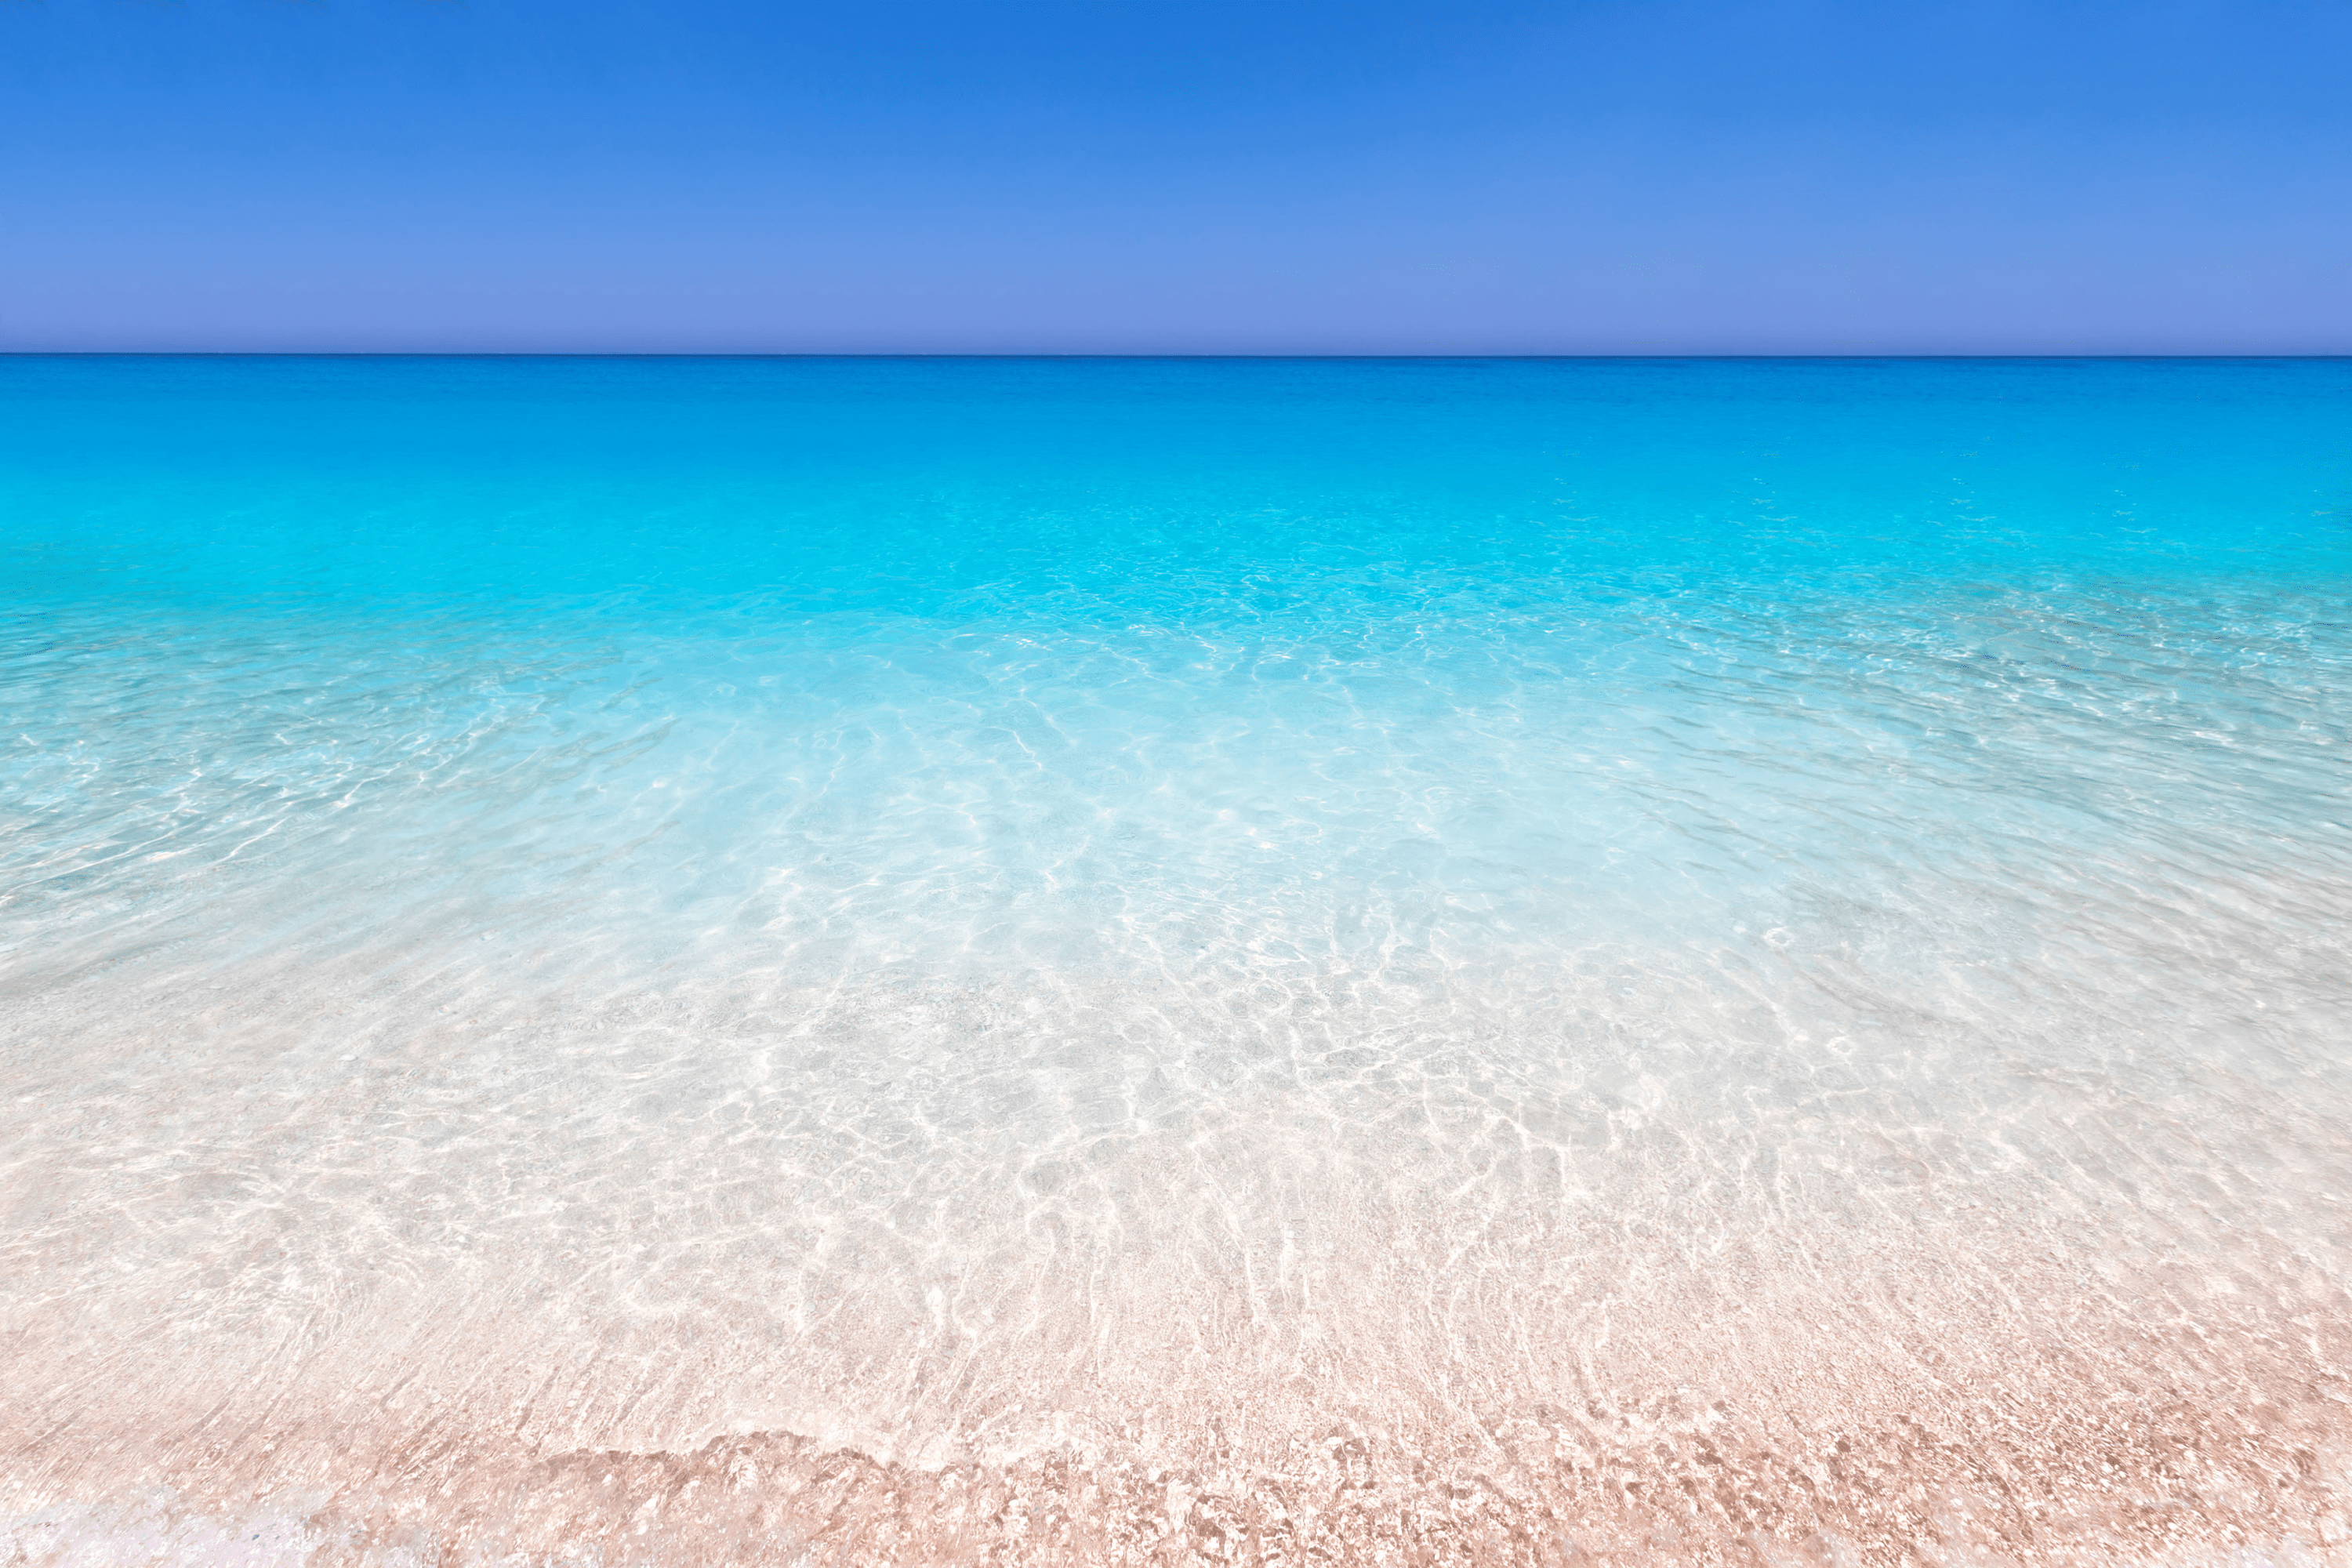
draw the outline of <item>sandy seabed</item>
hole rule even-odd
[[[1123,1426],[1095,1415],[1037,1453],[926,1464],[888,1461],[805,1436],[741,1431],[661,1447],[573,1447],[566,1438],[641,1422],[569,1408],[560,1383],[499,1387],[494,1368],[456,1377],[474,1392],[446,1398],[415,1392],[430,1378],[304,1405],[259,1371],[204,1409],[131,1396],[91,1404],[158,1409],[8,1423],[5,1561],[74,1563],[2293,1563],[2352,1562],[2343,1378],[2315,1352],[2248,1331],[2149,1325],[2101,1357],[2077,1345],[1854,1339],[1841,1353],[1807,1366],[1751,1354],[1724,1325],[1661,1326],[1584,1363],[1591,1396],[1577,1405],[1494,1396],[1479,1420],[1401,1425],[1393,1415],[1322,1406],[1304,1385],[1213,1409],[1137,1408]],[[1706,1401],[1666,1391],[1661,1355],[1739,1368],[1737,1395]],[[421,1333],[420,1363],[452,1374],[464,1322]],[[1481,1402],[1457,1388],[1449,1410]]]
[[[2352,1561],[2352,1319],[2334,1259],[2340,1134],[2297,1082],[2100,1056],[1901,1080],[1882,1060],[1715,1033],[1760,1079],[1660,1043],[1701,1038],[1669,986],[1644,1004],[1665,1020],[1629,1077],[1515,1089],[1423,1032],[1374,1053],[1400,982],[1326,977],[1254,1015],[1227,1006],[1219,1062],[1280,1038],[1287,1067],[1223,1092],[1182,1079],[1202,1017],[1141,984],[1051,999],[971,984],[784,1001],[724,1019],[656,1000],[509,1018],[455,1016],[429,994],[336,1013],[338,1089],[271,988],[152,999],[147,1021],[58,1004],[26,1027],[71,1047],[30,1061],[10,1165],[0,1563],[2316,1563]],[[1013,1138],[990,1097],[1062,1049],[1129,1085],[1090,1124],[1083,1094]],[[820,1068],[856,1115],[809,1121],[806,1085]],[[1760,1100],[1747,1091],[1805,1058],[1816,1092]],[[898,1054],[916,1035],[963,1076],[911,1077]],[[188,1072],[163,1091],[155,1051],[178,1051]],[[1445,1015],[1482,1028],[1467,993]]]

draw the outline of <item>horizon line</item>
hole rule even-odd
[[[1505,362],[1529,363],[1604,362],[2003,362],[2007,363],[2238,361],[2352,362],[2352,350],[2297,352],[2231,351],[1946,352],[1927,351],[1647,352],[1512,353],[1463,351],[1414,353],[1065,351],[887,351],[493,349],[0,349],[0,360],[134,359],[300,359],[870,361],[1371,362]]]

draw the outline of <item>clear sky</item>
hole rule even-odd
[[[410,349],[1091,353],[2352,352],[2352,0],[1557,0],[1553,1],[1049,0],[0,0],[0,347],[24,349]]]

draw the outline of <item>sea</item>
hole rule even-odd
[[[14,357],[0,368],[0,1562],[28,1564],[2326,1563],[2352,1556],[2352,361]]]

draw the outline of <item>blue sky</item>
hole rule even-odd
[[[2352,2],[1574,0],[1548,4],[1139,0],[0,0],[0,348],[1328,353],[2352,352]]]

